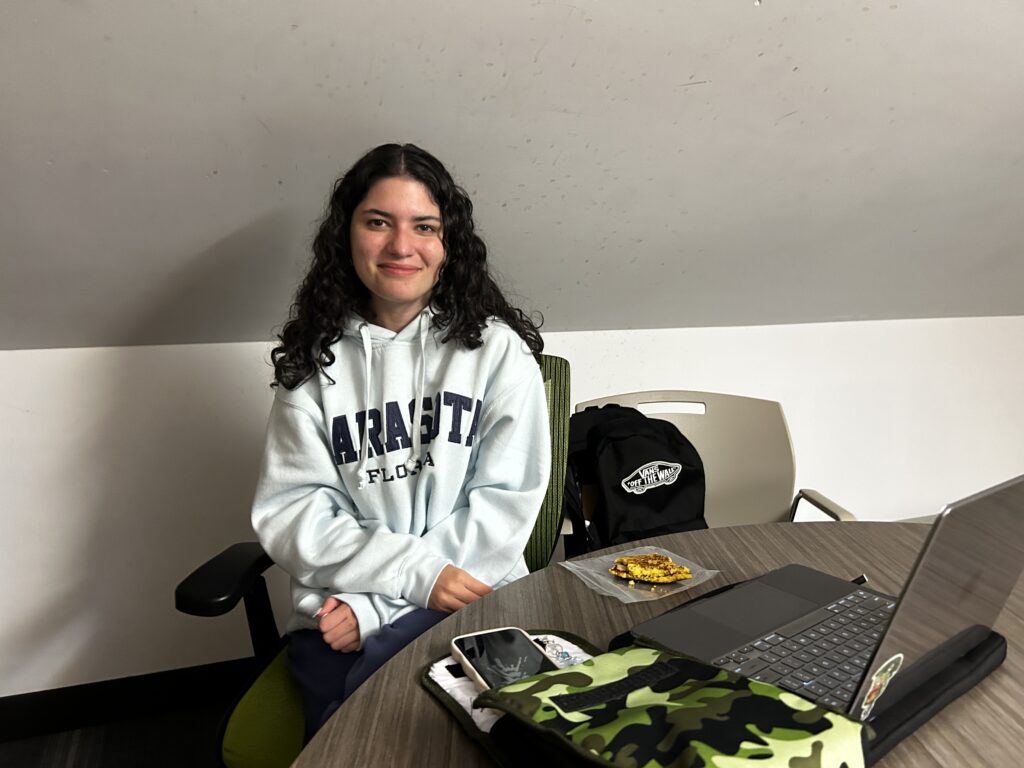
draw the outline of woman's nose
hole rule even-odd
[[[399,227],[394,229],[390,243],[390,248],[391,252],[398,256],[411,256],[414,252],[414,245],[411,233],[403,228]]]

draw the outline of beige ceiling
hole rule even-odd
[[[262,340],[281,322],[306,257],[311,232],[334,178],[366,149],[384,141],[415,141],[441,157],[471,194],[497,270],[526,308],[544,312],[547,330],[745,325],[833,320],[1024,314],[1024,5],[1010,0],[979,3],[704,0],[571,2],[252,0],[165,2],[6,0],[0,17],[0,349]]]

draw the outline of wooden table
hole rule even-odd
[[[344,704],[304,750],[295,764],[300,768],[339,766],[490,766],[487,756],[471,743],[448,712],[418,684],[423,666],[446,653],[452,635],[512,624],[529,629],[561,629],[581,635],[600,648],[633,625],[721,585],[757,575],[791,562],[803,563],[848,579],[866,572],[871,588],[897,595],[927,532],[927,525],[867,522],[822,522],[720,528],[649,539],[643,542],[666,548],[705,567],[722,571],[716,578],[682,594],[650,602],[627,604],[596,594],[566,569],[556,564],[501,589],[449,617],[416,640],[385,665]],[[1018,766],[1024,737],[1024,646],[1024,579],[1017,586],[995,627],[1008,638],[1009,648],[1005,663],[980,685],[957,700],[890,752],[879,764],[887,768],[950,765]]]

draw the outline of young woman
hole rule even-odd
[[[551,459],[546,404],[537,360],[543,345],[537,326],[507,301],[488,273],[484,242],[475,234],[471,201],[438,160],[416,146],[388,144],[370,151],[337,181],[313,247],[314,258],[272,355],[276,390],[252,516],[253,526],[267,553],[291,575],[294,612],[289,622],[289,662],[304,695],[308,737],[331,711],[388,658],[443,617],[526,573],[523,552],[546,490]]]

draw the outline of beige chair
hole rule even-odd
[[[666,390],[619,394],[579,403],[575,410],[579,412],[589,407],[615,404],[637,408],[649,416],[672,422],[695,446],[704,464],[706,489],[705,518],[710,527],[792,521],[800,501],[805,500],[835,520],[855,520],[855,516],[814,490],[802,489],[794,496],[795,462],[789,434],[781,406],[778,402],[724,394],[690,391]]]

